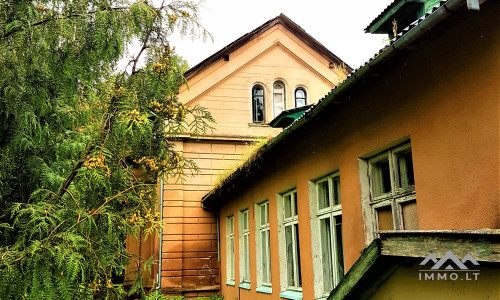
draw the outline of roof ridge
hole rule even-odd
[[[349,70],[353,70],[350,66],[333,53],[308,33],[296,23],[284,14],[280,13],[277,17],[272,18],[253,30],[244,34],[218,51],[208,57],[185,72],[184,75],[186,78],[197,75],[219,60],[227,56],[232,52],[241,47],[252,40],[258,35],[278,24],[282,24],[285,28],[298,37],[304,43],[319,54],[328,59],[331,63],[344,64]]]

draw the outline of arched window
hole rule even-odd
[[[306,101],[307,95],[305,89],[300,87],[295,90],[295,107],[299,107],[304,106],[307,104]]]
[[[285,87],[284,83],[280,81],[276,81],[273,86],[273,116],[274,118],[278,116],[284,109],[285,111]]]
[[[264,120],[264,90],[262,86],[260,85],[255,85],[252,89],[252,116],[253,122],[263,122]]]

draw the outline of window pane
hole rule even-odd
[[[268,281],[268,275],[267,277],[268,272],[267,267],[268,269],[268,265],[267,254],[268,256],[267,249],[267,241],[266,232],[268,231],[261,231],[261,256],[262,262],[261,260],[262,272],[262,281],[265,283],[269,282]]]
[[[294,248],[292,237],[292,226],[286,226],[285,229],[286,251],[287,265],[286,263],[287,269],[287,285],[290,286],[295,286],[294,267],[295,263],[294,260],[293,246]]]
[[[283,88],[284,88],[282,83],[279,81],[277,81],[274,85],[274,89],[276,93],[283,93]]]
[[[267,230],[266,231],[266,248],[267,254],[266,258],[267,262],[267,278],[268,278],[266,282],[269,283],[271,283],[271,262],[270,251],[271,253],[270,246],[270,233],[269,229]]]
[[[284,109],[284,85],[283,83],[278,81],[273,86],[274,91],[273,92],[273,104],[274,108],[273,111],[274,117],[278,116]]]
[[[243,221],[243,231],[248,230],[248,210],[242,213]]]
[[[284,196],[284,201],[285,215],[285,219],[291,217],[292,215],[292,209],[291,204],[292,206],[291,200],[292,202],[291,195],[292,194],[288,194]]]
[[[230,258],[230,264],[229,269],[230,279],[234,279],[234,240],[231,236],[230,241],[230,254],[229,252]]]
[[[292,216],[296,216],[297,214],[297,192],[294,192],[293,195],[293,199],[292,212]]]
[[[264,119],[264,91],[262,87],[260,86],[255,86],[252,91],[253,101],[252,100],[253,120],[255,122],[262,122]]]
[[[334,217],[335,223],[335,230],[336,252],[336,262],[335,269],[337,273],[337,277],[339,281],[344,275],[344,260],[343,249],[342,228],[342,216],[340,215]]]
[[[266,221],[266,204],[262,204],[261,206],[260,204],[260,226],[264,226],[267,222]]]
[[[318,185],[318,201],[319,209],[330,207],[329,191],[328,184],[328,180],[321,182]]]
[[[248,281],[247,282],[250,280],[249,275],[249,237],[247,233],[246,235],[244,235],[244,277],[244,281]]]
[[[233,234],[233,218],[229,218],[228,220],[227,218],[227,226],[228,234]]]
[[[268,224],[269,222],[269,202],[266,202],[265,207],[265,223]]]
[[[397,156],[398,167],[399,183],[399,188],[404,188],[415,185],[414,179],[411,149],[407,149],[396,154]]]
[[[389,161],[387,157],[383,159],[373,163],[371,167],[372,167],[372,184],[373,192],[375,196],[390,192],[391,190],[390,172],[389,165]]]
[[[401,203],[403,218],[403,229],[408,230],[418,230],[419,226],[418,227],[417,206],[416,202],[412,201],[412,202]]]
[[[306,105],[306,95],[305,91],[301,88],[297,89],[296,88],[295,95],[295,103],[296,107],[300,107]]]
[[[323,270],[323,283],[324,291],[329,291],[333,289],[333,272],[332,268],[333,264],[332,259],[331,229],[330,218],[325,218],[320,220],[321,249],[322,260]]]
[[[296,269],[298,282],[297,286],[301,286],[301,269],[300,260],[299,235],[298,224],[294,224],[294,232],[295,242],[296,260]]]
[[[340,191],[340,178],[337,176],[332,179],[333,187],[334,205],[338,205],[341,204]]]
[[[377,213],[378,221],[378,229],[381,230],[393,230],[394,228],[392,214],[392,209],[390,205],[382,207],[376,209]]]

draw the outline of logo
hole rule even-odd
[[[439,260],[431,253],[418,265],[423,266],[427,266],[431,261],[434,265],[429,269],[423,270],[419,270],[419,280],[477,280],[480,273],[480,271],[473,266],[479,266],[479,264],[469,253],[460,260],[450,250]],[[470,270],[466,263],[472,266]]]

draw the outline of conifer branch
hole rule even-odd
[[[92,15],[100,11],[111,10],[127,10],[131,7],[113,7],[111,8],[105,8],[91,11],[83,14],[81,13],[77,13],[64,16],[59,16],[51,18],[43,19],[39,21],[35,22],[30,25],[30,27],[34,27],[42,25],[51,21],[56,21],[61,20],[70,19],[74,17],[84,17]],[[19,27],[13,30],[12,30],[1,36],[0,35],[0,39],[6,38],[20,31],[22,31],[23,27]]]
[[[78,173],[79,169],[84,165],[85,159],[91,152],[94,148],[94,146],[93,145],[89,145],[84,152],[81,159],[76,163],[72,170],[70,174],[65,181],[63,185],[59,190],[56,196],[60,199],[68,189],[70,185]]]

